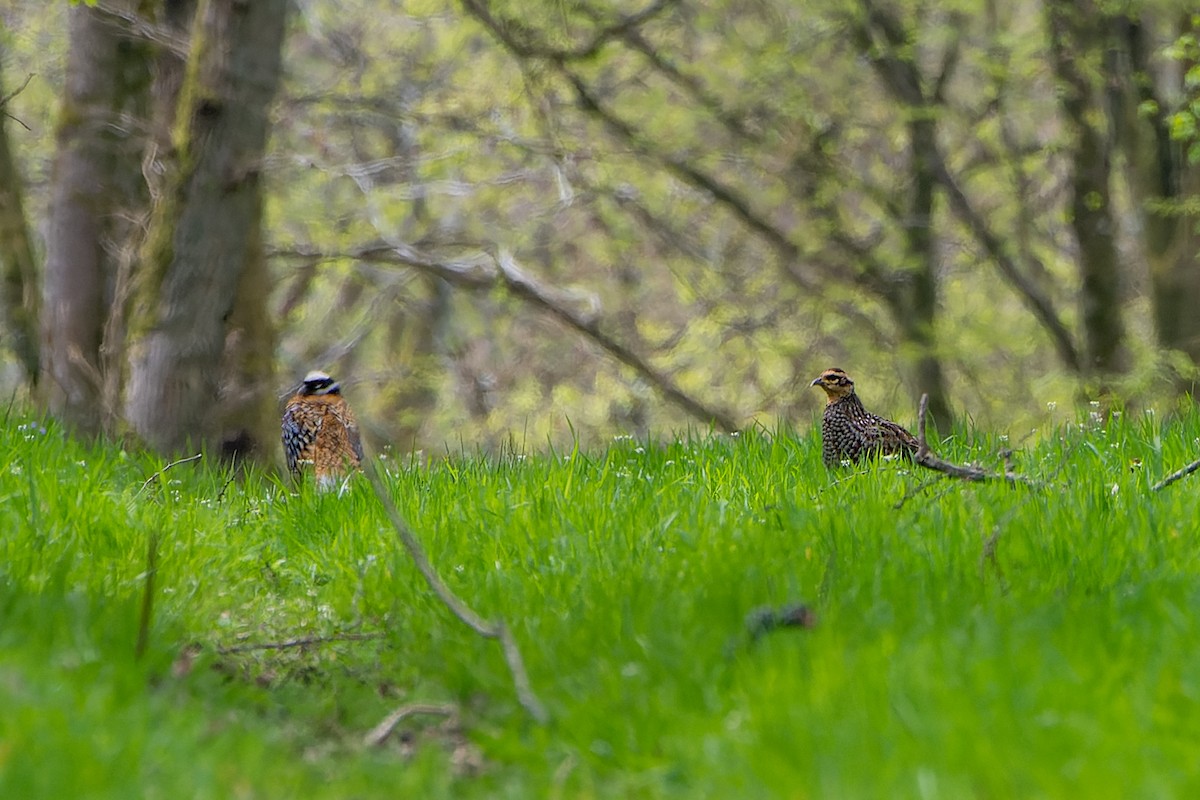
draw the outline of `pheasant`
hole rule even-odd
[[[856,394],[853,382],[843,369],[833,368],[825,370],[810,384],[822,388],[828,397],[822,420],[822,452],[826,466],[832,468],[846,461],[857,463],[863,459],[898,454],[910,460],[916,452],[919,443],[909,432],[896,423],[868,412]]]
[[[286,404],[282,420],[282,437],[288,469],[298,478],[303,464],[311,464],[319,488],[328,489],[346,469],[359,467],[363,459],[363,450],[355,416],[342,396],[339,384],[326,373],[314,371],[307,374],[297,392]]]

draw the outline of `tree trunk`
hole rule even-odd
[[[127,39],[108,11],[78,3],[69,10],[69,48],[65,89],[60,114],[50,207],[43,295],[42,344],[43,387],[48,411],[82,434],[93,435],[116,420],[112,399],[103,396],[102,349],[108,310],[113,306],[120,265],[131,263],[131,248],[138,232],[135,224],[147,202],[140,168],[143,137],[135,128],[136,121],[144,120],[150,77],[148,49]],[[134,4],[129,0],[115,0],[109,8],[128,11]]]
[[[261,193],[254,209],[254,218],[244,267],[237,287],[234,307],[230,317],[224,352],[219,407],[221,412],[215,429],[220,439],[222,457],[236,461],[246,458],[269,461],[279,437],[279,415],[275,376],[276,329],[267,305],[271,283],[261,235]]]
[[[260,216],[262,159],[268,130],[268,108],[279,82],[287,0],[201,0],[197,13],[173,151],[176,160],[150,228],[136,315],[126,418],[148,444],[166,453],[188,445],[215,444],[222,416],[218,408],[222,360],[237,291],[255,251]]]
[[[1103,380],[1126,369],[1125,330],[1121,305],[1120,266],[1111,189],[1111,143],[1104,125],[1101,88],[1088,77],[1100,74],[1101,55],[1106,41],[1106,22],[1089,0],[1054,0],[1046,4],[1053,64],[1059,85],[1058,95],[1073,142],[1071,148],[1071,225],[1079,250],[1078,267],[1081,279],[1081,306],[1085,349],[1084,372]]]
[[[0,105],[0,271],[0,325],[5,333],[3,337],[18,360],[25,374],[25,379],[30,388],[36,388],[39,375],[38,330],[38,278],[31,240],[23,203],[22,186],[9,145],[4,107]],[[4,60],[3,43],[0,41],[0,69]],[[0,97],[5,96],[4,84],[0,79]]]
[[[909,152],[910,183],[907,205],[897,222],[904,235],[905,263],[892,275],[878,275],[884,284],[879,288],[898,328],[901,360],[910,365],[917,384],[917,394],[929,394],[928,412],[938,424],[949,427],[953,419],[945,378],[936,348],[936,327],[938,279],[933,224],[940,157],[937,147],[937,107],[943,102],[936,89],[927,89],[925,84],[940,85],[942,78],[926,79],[913,56],[904,45],[909,35],[895,16],[880,4],[862,2],[862,16],[855,18],[855,35],[864,53],[873,53],[871,62],[883,84],[906,111]]]
[[[937,159],[934,147],[937,131],[933,115],[923,108],[912,109],[909,127],[912,185],[909,212],[904,223],[907,262],[904,276],[902,309],[897,319],[901,340],[901,354],[903,359],[911,364],[917,387],[917,394],[929,394],[928,414],[945,430],[952,424],[953,417],[941,362],[936,350],[937,283],[935,241],[933,233],[936,180],[933,166]]]
[[[1147,258],[1156,333],[1161,348],[1182,352],[1200,366],[1200,267],[1196,256],[1200,252],[1199,215],[1189,210],[1187,200],[1200,194],[1200,166],[1188,163],[1184,153],[1186,143],[1172,139],[1170,128],[1171,96],[1187,96],[1181,85],[1181,77],[1192,64],[1183,64],[1178,71],[1153,68],[1151,60],[1154,48],[1147,29],[1150,20],[1120,16],[1111,19],[1115,40],[1125,58],[1110,78],[1119,91],[1114,92],[1115,123],[1126,158],[1130,187],[1141,222],[1143,252]],[[1180,18],[1174,33],[1198,35],[1189,12]]]

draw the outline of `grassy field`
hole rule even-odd
[[[497,458],[460,453],[411,470],[386,461],[391,491],[447,584],[480,614],[508,622],[551,721],[540,726],[519,706],[501,650],[463,627],[432,594],[397,541],[367,481],[356,479],[343,497],[296,492],[265,474],[232,481],[205,461],[178,465],[147,483],[164,462],[112,448],[84,448],[50,425],[11,413],[0,434],[0,798],[461,797],[988,798],[1200,797],[1200,473],[1154,494],[1149,485],[1200,455],[1200,413],[1047,426],[1017,446],[1015,468],[1041,482],[1037,487],[951,482],[894,463],[831,475],[821,466],[818,440],[786,431],[686,436],[666,445],[619,439],[605,449]],[[818,622],[752,637],[746,620],[758,607],[809,603]],[[942,443],[945,457],[997,467],[1001,438],[963,434]],[[413,703],[449,704],[454,714],[409,716],[382,745],[363,738],[394,709]],[[150,540],[158,538],[152,617],[143,655],[136,656]]]

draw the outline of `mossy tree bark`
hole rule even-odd
[[[240,288],[244,304],[256,299],[260,318],[266,319],[266,290],[252,277],[259,254],[262,162],[268,130],[268,111],[280,78],[287,0],[200,0],[193,29],[192,44],[175,127],[171,167],[149,231],[132,327],[131,369],[125,416],[136,432],[151,446],[167,453],[190,445],[217,445],[224,416],[220,402],[227,341],[236,307],[239,320],[252,312],[237,302]],[[270,352],[256,355],[269,364]]]
[[[38,330],[39,287],[33,248],[23,202],[22,187],[9,143],[4,108],[0,104],[0,272],[0,316],[6,341],[20,364],[29,387],[36,388],[39,375]],[[0,97],[5,97],[4,82],[0,79]],[[0,41],[0,68],[3,64],[3,43]]]
[[[253,223],[244,265],[239,281],[226,335],[221,378],[219,413],[214,430],[219,439],[222,456],[232,460],[247,458],[267,461],[279,439],[279,413],[275,375],[276,326],[267,309],[271,280],[261,236],[262,199],[260,195],[253,211]]]
[[[137,240],[137,223],[148,203],[140,168],[145,138],[137,123],[146,118],[150,80],[150,48],[125,37],[111,12],[132,12],[132,0],[116,0],[104,10],[84,4],[73,5],[69,12],[69,52],[63,103],[60,113],[51,196],[43,290],[41,347],[44,399],[49,412],[83,435],[94,435],[116,421],[115,398],[106,396],[104,371],[114,367],[104,355],[106,322],[117,295],[122,269],[128,270],[134,261],[129,243]]]

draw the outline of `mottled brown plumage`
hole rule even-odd
[[[323,372],[312,372],[307,375],[298,391],[286,404],[282,420],[282,437],[288,468],[298,478],[304,465],[311,465],[319,488],[329,488],[346,470],[359,467],[364,457],[356,418],[341,394],[339,384]]]
[[[834,467],[846,461],[857,463],[863,459],[898,454],[910,460],[918,448],[918,442],[906,429],[891,421],[867,412],[854,390],[854,383],[842,369],[832,368],[825,371],[810,384],[822,388],[828,397],[822,421],[822,442],[823,458],[827,467]]]

